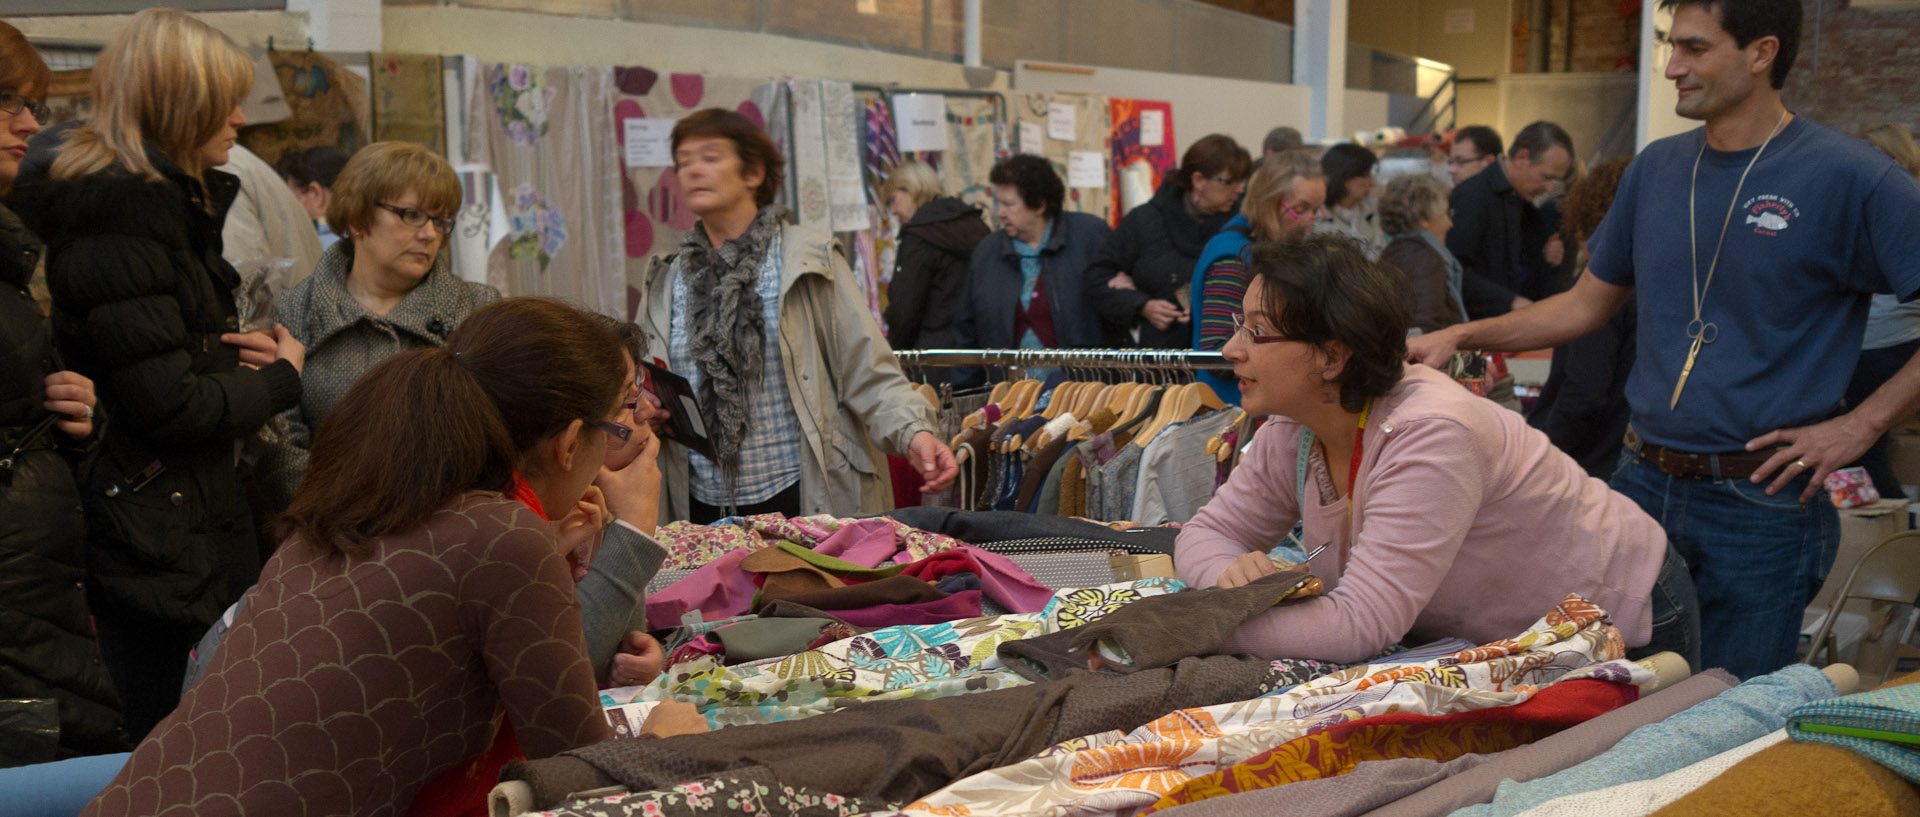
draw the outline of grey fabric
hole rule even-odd
[[[736,470],[736,457],[747,432],[749,391],[757,387],[764,370],[767,329],[759,287],[759,268],[788,211],[783,206],[762,207],[744,233],[715,247],[701,224],[689,231],[679,251],[690,297],[685,323],[690,333],[692,353],[702,376],[698,398],[709,420],[707,429],[720,466],[731,476]]]
[[[1092,623],[1028,639],[1000,643],[996,651],[1005,667],[1032,681],[1060,678],[1087,671],[1089,650],[1101,643],[1116,645],[1129,659],[1128,665],[1113,664],[1112,670],[1125,673],[1168,666],[1185,657],[1217,654],[1228,635],[1245,622],[1289,598],[1314,578],[1302,572],[1285,571],[1262,577],[1242,587],[1200,589],[1142,599],[1126,605]]]
[[[502,296],[494,287],[460,280],[451,273],[450,253],[443,251],[428,274],[384,316],[371,315],[351,295],[345,285],[352,266],[352,241],[342,239],[324,252],[312,275],[280,295],[276,305],[277,318],[306,348],[300,405],[282,415],[290,422],[287,438],[271,450],[262,468],[269,476],[269,495],[283,507],[305,473],[312,434],[354,382],[375,365],[402,350],[441,345],[467,315]]]
[[[1501,783],[1507,780],[1526,781],[1554,774],[1601,754],[1634,730],[1666,719],[1740,684],[1737,678],[1716,668],[1694,676],[1650,696],[1519,749],[1492,755],[1492,760],[1390,804],[1366,813],[1366,817],[1440,817],[1459,809],[1491,801]]]
[[[546,809],[568,792],[617,785],[641,792],[737,768],[764,766],[784,785],[810,788],[852,797],[877,797],[893,803],[906,803],[966,776],[1022,760],[1062,740],[1110,730],[1130,730],[1174,710],[1247,699],[1271,690],[1275,674],[1269,662],[1219,656],[1187,659],[1172,667],[1120,676],[1084,673],[1062,680],[943,699],[873,702],[799,721],[743,726],[658,740],[612,740],[546,759],[509,764],[502,779],[528,781],[538,806]]]
[[[1276,787],[1216,797],[1158,812],[1169,817],[1264,817],[1283,814],[1287,817],[1351,817],[1415,793],[1509,753],[1504,752],[1492,755],[1466,754],[1444,763],[1425,758],[1408,758],[1362,762],[1347,774],[1326,778],[1300,781]],[[1527,751],[1522,747],[1509,752]]]

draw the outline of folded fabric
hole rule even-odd
[[[757,550],[779,541],[791,542],[854,562],[877,565],[904,551],[909,562],[956,547],[961,543],[952,537],[921,530],[886,517],[863,519],[838,518],[826,515],[787,518],[779,514],[764,514],[734,519],[734,524],[699,525],[688,522],[672,522],[660,526],[654,538],[668,551],[665,569],[696,569],[735,549]]]
[[[883,605],[907,605],[938,600],[947,597],[927,581],[908,576],[892,576],[880,580],[830,587],[781,587],[763,588],[756,600],[756,606],[776,600],[786,600],[823,610],[834,611],[837,617],[847,620],[843,612]]]
[[[1525,781],[1545,777],[1595,757],[1637,729],[1667,719],[1738,685],[1738,679],[1718,669],[1695,675],[1619,709],[1539,741],[1525,749],[1498,753],[1462,769],[1453,769],[1435,784],[1410,790],[1364,814],[1368,817],[1436,817],[1450,814],[1464,807],[1490,800],[1504,780]],[[1228,800],[1258,799],[1255,804],[1273,804],[1263,793],[1236,796]]]
[[[1807,702],[1835,696],[1834,685],[1821,672],[1805,664],[1794,664],[1767,675],[1759,676],[1664,720],[1633,731],[1608,750],[1583,763],[1535,781],[1501,783],[1491,802],[1456,811],[1454,817],[1503,817],[1515,815],[1555,798],[1655,777],[1723,752],[1785,726],[1787,715]]]
[[[702,620],[711,621],[727,618],[746,612],[759,589],[750,574],[740,569],[740,563],[755,551],[743,548],[725,552],[699,567],[686,577],[648,596],[646,603],[648,630],[668,630],[681,625],[683,616],[698,611]]]
[[[1787,732],[1793,740],[1833,744],[1858,753],[1879,763],[1910,781],[1920,782],[1920,671],[1895,680],[1874,690],[1804,705],[1790,714]]]
[[[1920,813],[1920,792],[1910,783],[1888,769],[1849,750],[1832,745],[1788,740],[1764,749],[1663,808],[1653,813],[1654,817],[1805,817],[1809,815],[1844,815],[1848,817],[1910,817]]]
[[[1292,783],[1282,787],[1256,790],[1203,800],[1161,811],[1158,817],[1269,817],[1283,813],[1288,817],[1354,817],[1370,809],[1416,793],[1492,759],[1529,749],[1521,748],[1490,755],[1466,754],[1444,763],[1424,758],[1377,760],[1361,763],[1347,774]]]
[[[539,807],[551,807],[566,793],[616,785],[643,792],[741,767],[765,766],[782,785],[892,802],[906,802],[967,775],[1012,763],[1074,736],[1137,727],[1166,711],[1254,698],[1268,690],[1273,675],[1267,662],[1220,656],[1186,660],[1174,667],[1119,676],[1083,674],[1051,682],[938,700],[877,702],[794,722],[773,723],[656,740],[615,740],[573,750],[557,757],[509,764],[502,779],[528,781]]]
[[[982,611],[980,590],[967,590],[932,600],[913,603],[883,604],[832,611],[850,625],[865,627],[881,627],[937,624],[981,617]]]
[[[1550,800],[1522,813],[1524,817],[1645,817],[1704,785],[1743,760],[1787,738],[1784,730],[1776,730],[1739,746],[1658,777],[1604,788]]]
[[[1513,749],[1634,702],[1639,690],[1631,685],[1597,680],[1579,680],[1550,685],[1520,704],[1441,715],[1394,713],[1342,723],[1294,740],[1218,772],[1193,779],[1166,794],[1142,814],[1242,792],[1278,787],[1297,782],[1347,774],[1363,762],[1408,758],[1425,758],[1440,762],[1471,753],[1487,754]]]
[[[841,587],[895,576],[903,570],[900,566],[872,567],[865,566],[813,551],[789,542],[783,542],[750,554],[740,562],[740,569],[756,575],[754,581],[761,586],[755,599],[776,598],[792,598],[804,593]]]
[[[761,817],[851,817],[884,809],[887,804],[783,785],[765,768],[749,767],[674,785],[664,790],[576,801],[544,813],[554,817],[712,817],[720,812]]]
[[[1015,511],[968,511],[951,508],[923,506],[897,509],[886,515],[915,528],[948,536],[976,545],[1038,539],[1075,540],[1091,544],[1103,544],[1138,553],[1153,552],[1171,554],[1178,529],[1171,527],[1134,528],[1119,530],[1097,523],[1075,518],[1042,516]]]
[[[977,574],[966,572],[959,572],[942,577],[935,583],[935,587],[944,593],[952,594],[964,591],[978,591],[982,589],[980,578]]]
[[[1187,656],[1217,654],[1226,637],[1246,621],[1284,601],[1318,595],[1321,580],[1301,572],[1283,570],[1237,588],[1207,588],[1158,597],[1123,607],[1096,623],[1030,639],[1000,644],[998,653],[1008,668],[1034,681],[1088,671],[1089,651],[1097,645],[1110,646],[1122,659],[1106,662],[1109,668],[1122,673],[1165,666]]]
[[[832,630],[836,622],[827,618],[788,618],[762,617],[750,621],[742,622],[714,631],[705,637],[724,646],[727,664],[735,664],[792,654],[806,649],[826,631]]]

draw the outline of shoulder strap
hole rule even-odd
[[[1306,561],[1307,557],[1304,541],[1304,518],[1306,475],[1309,468],[1310,456],[1315,440],[1313,432],[1303,426],[1299,440],[1296,473],[1296,505],[1302,517],[1289,532],[1269,553],[1296,564]]]

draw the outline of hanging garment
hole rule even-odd
[[[1211,498],[1217,473],[1217,463],[1207,450],[1209,442],[1231,428],[1245,412],[1229,407],[1162,430],[1142,452],[1133,506],[1125,518],[1141,525],[1157,525],[1187,522]]]
[[[1106,157],[1110,155],[1111,115],[1109,100],[1105,95],[1076,93],[1014,93],[1006,95],[1010,117],[1016,128],[1038,128],[1045,135],[1050,103],[1071,104],[1075,110],[1074,139],[1070,141],[1043,138],[1042,156],[1048,159],[1064,183],[1068,178],[1068,164],[1074,151],[1094,152]],[[1104,220],[1109,220],[1112,203],[1112,182],[1103,179],[1100,188],[1069,187],[1063,209],[1070,212],[1088,213]]]
[[[1115,186],[1118,190],[1123,175],[1136,168],[1142,169],[1145,194],[1138,203],[1142,203],[1158,189],[1165,176],[1176,168],[1179,160],[1176,155],[1171,102],[1112,98],[1109,102],[1111,123],[1109,136],[1112,154],[1111,165]],[[1112,206],[1106,216],[1110,224],[1117,226],[1128,208],[1123,208],[1121,197],[1114,195]],[[1157,118],[1161,133],[1155,134],[1144,130]],[[1149,110],[1154,114],[1143,117]]]
[[[272,166],[284,153],[303,151],[314,146],[334,146],[350,154],[368,143],[369,102],[366,81],[329,56],[311,51],[269,50],[268,55],[292,116],[277,122],[241,127],[238,142]]]

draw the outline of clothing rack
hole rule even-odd
[[[897,350],[893,353],[904,367],[1004,366],[1028,368],[1037,367],[1056,367],[1074,369],[1141,369],[1163,371],[1232,370],[1232,365],[1217,351],[1134,349],[930,349],[926,350]]]

